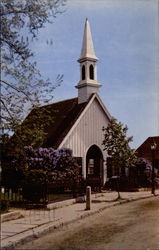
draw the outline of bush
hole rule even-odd
[[[0,210],[3,211],[8,211],[9,207],[9,201],[7,200],[1,200],[0,205]]]
[[[62,191],[66,189],[72,190],[74,196],[76,196],[78,191],[81,180],[81,169],[78,165],[76,161],[72,156],[72,151],[68,149],[64,149],[56,150],[52,148],[39,148],[35,149],[32,146],[26,147],[26,151],[27,159],[26,157],[27,165],[26,175],[24,189],[23,193],[25,198],[34,200],[38,201],[39,199],[43,198],[45,192],[47,192],[46,188],[52,184],[52,189],[57,189]],[[31,191],[29,187],[30,186],[35,183],[36,184],[34,188]],[[39,186],[39,195],[37,190],[36,192],[36,185],[40,185]],[[30,199],[29,197],[30,194]]]
[[[37,183],[33,184],[34,183],[30,184],[26,184],[24,185],[22,190],[23,198],[23,199],[32,203],[40,203],[42,199],[42,202],[46,200],[46,196],[45,187],[43,184],[35,184]]]
[[[118,191],[119,188],[119,191],[137,191],[137,186],[134,180],[127,176],[118,176],[118,179],[117,176],[112,176],[105,184],[104,188],[109,190],[113,190]]]
[[[36,170],[31,170],[27,172],[23,186],[22,191],[23,198],[28,201],[36,203],[39,203],[41,199],[44,200],[45,198],[46,190],[45,179],[46,179],[45,175],[45,171],[41,170],[38,170],[34,169]]]

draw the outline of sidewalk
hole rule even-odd
[[[104,192],[100,194],[96,194],[92,195],[92,203],[91,210],[85,210],[87,204],[83,203],[73,203],[73,198],[66,206],[66,202],[63,202],[64,207],[57,208],[57,202],[52,210],[19,210],[24,217],[22,218],[1,223],[1,249],[12,249],[20,243],[24,243],[36,237],[40,237],[43,234],[45,234],[50,231],[61,226],[65,225],[101,211],[109,207],[113,206],[130,201],[151,197],[153,196],[150,191],[141,191],[139,192],[121,192],[122,199],[117,201],[115,200],[117,197],[117,192]],[[159,190],[156,190],[157,200],[159,197]]]

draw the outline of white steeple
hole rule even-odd
[[[80,64],[80,76],[81,74],[80,80],[76,87],[77,89],[78,87],[78,103],[82,103],[88,101],[89,97],[94,93],[98,93],[100,85],[100,84],[97,80],[96,63],[98,60],[99,59],[95,56],[92,38],[90,27],[88,20],[89,19],[86,19],[84,33],[83,38],[83,42],[82,46],[81,55],[78,61]]]
[[[90,27],[88,19],[86,19],[84,33],[83,38],[83,42],[82,46],[81,55],[79,59],[78,60],[79,62],[84,59],[86,58],[90,58],[95,60],[96,62],[98,59],[95,55],[94,50],[92,38]]]

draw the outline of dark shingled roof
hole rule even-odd
[[[45,143],[41,146],[46,147],[52,147],[57,148],[60,144],[71,128],[82,112],[88,103],[89,102],[81,103],[83,104],[78,104],[78,98],[74,98],[72,99],[64,100],[62,101],[47,105],[39,108],[44,108],[50,111],[50,113],[53,117],[53,120],[50,125],[47,129],[47,137]],[[41,121],[44,122],[46,121]]]
[[[154,136],[152,137],[148,137],[136,150],[137,156],[140,158],[145,158],[151,161],[152,160],[152,156],[151,145],[153,145],[154,141],[157,145],[156,144],[155,157],[157,159],[159,159],[159,136]]]
[[[18,148],[19,151],[19,137],[21,142],[23,146],[33,145],[37,147],[51,147],[56,148],[60,145],[64,138],[70,130],[85,108],[90,100],[92,96],[91,96],[88,101],[80,104],[78,104],[78,98],[73,98],[46,105],[33,109],[24,120],[21,125],[19,130],[13,135],[9,141],[8,147],[14,150]],[[38,129],[42,129],[44,133],[44,138],[38,140],[37,135],[38,135]],[[37,141],[33,141],[36,137]],[[35,133],[34,134],[34,130],[37,130]]]
[[[82,113],[88,104],[91,100],[97,94],[93,94],[89,97],[88,101],[80,104],[78,104],[78,98],[73,98],[46,105],[33,109],[28,115],[21,125],[20,130],[20,137],[22,134],[22,141],[25,146],[29,145],[33,145],[36,147],[49,147],[58,148],[61,143]],[[12,138],[13,145],[18,145],[17,138],[18,136],[13,135]],[[41,130],[45,133],[42,133],[40,131]],[[39,135],[41,134],[41,138]]]

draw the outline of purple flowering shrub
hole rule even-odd
[[[144,169],[151,170],[152,168],[152,167],[150,163],[147,159],[143,158],[138,158],[137,161],[136,165],[137,163],[138,166],[142,166],[146,168]]]
[[[28,200],[37,201],[41,199],[46,199],[49,187],[54,190],[60,189],[66,187],[75,192],[76,188],[80,183],[81,179],[80,168],[72,156],[72,152],[68,149],[64,149],[56,150],[52,148],[39,148],[35,149],[31,146],[25,147],[26,153],[26,162],[25,179],[23,187],[23,197]]]
[[[27,172],[29,175],[34,172],[40,171],[40,182],[44,182],[45,181],[50,182],[54,182],[58,180],[60,181],[64,180],[68,180],[79,181],[80,169],[78,165],[74,159],[73,159],[71,150],[67,149],[64,149],[56,150],[52,148],[39,148],[35,149],[31,146],[27,147],[26,148],[26,160]],[[43,174],[43,179],[42,176],[42,172]]]

